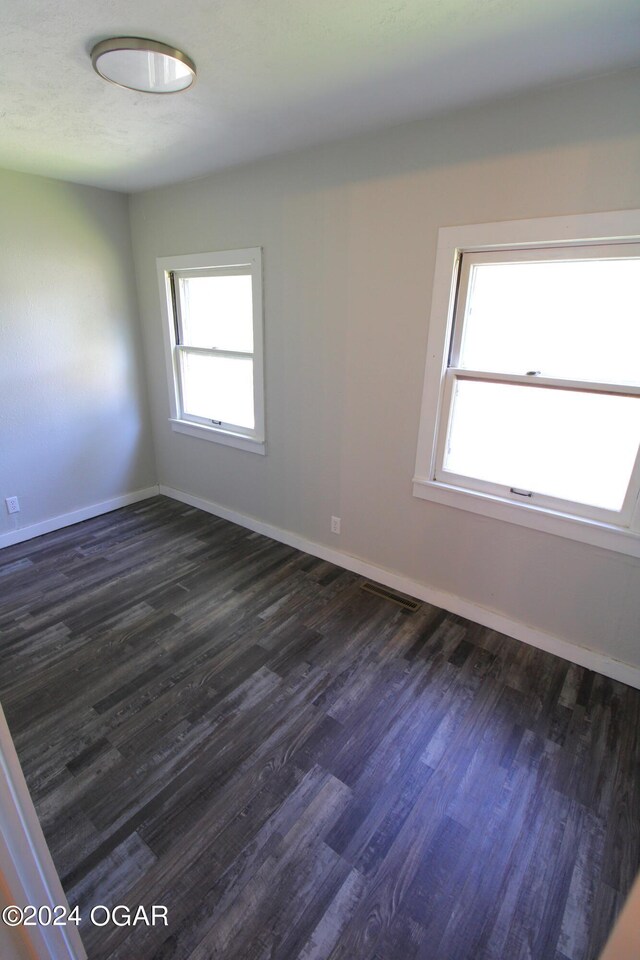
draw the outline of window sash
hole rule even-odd
[[[206,355],[226,357],[233,359],[251,359],[254,369],[254,394],[253,398],[254,414],[256,409],[256,398],[255,369],[254,354],[205,348],[197,348],[179,344],[175,344],[175,376],[178,389],[180,418],[190,422],[204,425],[209,427],[214,426],[222,430],[242,436],[249,437],[255,437],[257,433],[256,429],[243,426],[230,421],[216,420],[185,411],[182,365],[180,361],[180,353]]]
[[[216,348],[204,348],[189,344],[185,342],[182,306],[182,302],[179,292],[179,285],[177,281],[181,279],[194,279],[212,277],[247,276],[251,277],[252,273],[250,265],[243,266],[229,266],[175,270],[169,272],[168,277],[170,286],[174,318],[175,336],[175,347],[187,347],[192,350],[215,351]],[[222,354],[254,356],[255,351],[244,353],[237,351],[216,351]],[[254,330],[254,344],[255,342],[255,328]]]
[[[636,242],[632,243],[612,240],[605,245],[600,245],[588,242],[570,245],[526,246],[476,251],[464,251],[461,255],[458,263],[453,325],[448,354],[448,365],[458,369],[459,364],[469,297],[471,292],[471,275],[474,266],[485,264],[496,264],[601,260],[640,259],[640,243]]]
[[[170,287],[173,310],[175,335],[174,350],[174,374],[177,390],[177,396],[179,407],[179,419],[210,427],[215,427],[226,432],[249,438],[258,436],[258,431],[229,421],[215,420],[185,411],[183,373],[180,357],[181,352],[195,354],[224,357],[235,359],[249,359],[253,362],[254,374],[253,379],[254,387],[253,404],[255,413],[258,409],[260,384],[256,382],[255,369],[255,351],[235,351],[191,345],[184,342],[182,305],[178,281],[184,279],[211,277],[244,276],[252,276],[251,264],[173,270],[168,272],[168,279]],[[254,344],[255,342],[255,321],[254,323]]]
[[[172,431],[196,438],[264,456],[267,452],[265,437],[265,396],[263,266],[263,254],[260,246],[242,249],[215,251],[157,257],[156,264],[168,391],[169,421]],[[252,354],[242,358],[251,364],[253,376],[253,401],[254,427],[253,431],[228,423],[213,423],[209,418],[195,418],[184,414],[180,378],[180,366],[187,348],[198,350],[197,344],[181,343],[177,326],[173,277],[219,277],[225,274],[251,276],[253,337]],[[204,344],[206,350],[210,344]]]
[[[441,378],[439,408],[436,424],[435,447],[430,479],[453,487],[491,496],[526,508],[539,507],[562,515],[581,517],[619,526],[630,526],[640,491],[640,448],[637,453],[623,505],[620,511],[608,510],[531,491],[525,491],[529,496],[514,494],[513,489],[505,485],[456,474],[443,468],[451,428],[455,388],[458,380],[480,381],[552,389],[599,393],[609,395],[640,396],[640,386],[628,384],[479,370],[460,367],[459,363],[471,284],[472,269],[476,265],[490,263],[509,263],[640,258],[640,242],[612,239],[604,245],[587,240],[569,245],[563,243],[543,245],[537,243],[458,251],[452,290],[451,322]]]
[[[176,343],[175,346],[176,351],[183,351],[198,354],[213,355],[225,357],[244,359],[254,359],[254,353],[252,352],[226,350],[213,347],[199,347],[181,343]]]
[[[169,272],[178,279],[194,279],[210,277],[241,276],[251,276],[251,264],[242,264],[240,265],[227,265],[210,267],[182,269],[176,269]]]
[[[522,374],[512,374],[449,366],[445,372],[445,376],[454,376],[459,379],[466,379],[478,381],[482,380],[499,383],[510,383],[532,387],[546,387],[550,388],[630,396],[640,396],[640,386],[624,383],[620,384],[601,381],[577,380]]]
[[[560,379],[489,373],[448,367],[443,376],[441,415],[439,421],[433,479],[455,487],[483,493],[525,506],[536,506],[567,515],[579,516],[617,525],[630,525],[640,486],[640,446],[637,452],[634,466],[629,481],[624,501],[620,512],[540,493],[534,490],[514,492],[515,488],[502,484],[455,473],[445,468],[444,463],[452,423],[455,389],[458,380],[512,384],[534,389],[544,387],[548,389],[567,390],[583,393],[596,393],[606,395],[640,396],[640,388],[627,385],[614,385],[582,381],[564,381]]]

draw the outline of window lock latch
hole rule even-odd
[[[515,488],[510,488],[510,492],[519,496],[530,498],[532,498],[532,492],[519,489]]]

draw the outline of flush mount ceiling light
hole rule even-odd
[[[147,93],[163,94],[179,92],[191,86],[195,80],[196,68],[192,60],[182,52],[163,43],[147,39],[131,37],[120,37],[103,40],[96,44],[91,52],[91,58],[94,69],[104,79],[119,86]]]

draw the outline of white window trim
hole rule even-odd
[[[516,503],[490,493],[463,488],[435,479],[438,450],[438,426],[448,361],[447,353],[451,335],[459,259],[463,253],[520,248],[524,249],[553,245],[572,245],[618,242],[637,242],[640,238],[640,209],[603,213],[439,228],[438,240],[421,412],[413,489],[414,496],[508,522],[591,544],[640,558],[640,497],[636,503],[627,527],[566,513],[529,503]]]
[[[265,433],[263,306],[262,250],[258,247],[251,248],[157,258],[156,262],[158,277],[170,411],[169,421],[172,431],[263,455],[266,454]],[[201,269],[249,266],[252,280],[254,348],[253,357],[255,428],[249,435],[199,422],[182,416],[178,368],[178,349],[173,311],[170,275],[173,271],[199,270]]]

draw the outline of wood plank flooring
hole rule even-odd
[[[71,904],[167,905],[170,926],[80,928],[91,960],[591,960],[596,957],[640,865],[640,692],[423,603],[415,614],[362,591],[358,576],[169,499],[157,498],[11,548],[0,553],[1,698],[50,848]]]

